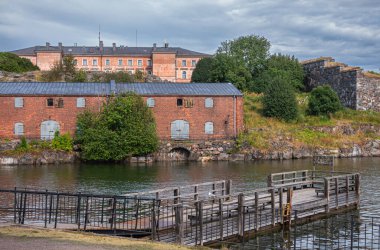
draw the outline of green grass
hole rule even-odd
[[[306,146],[330,148],[336,148],[346,144],[356,143],[360,144],[368,140],[379,139],[380,135],[372,131],[360,131],[346,136],[339,128],[337,131],[332,132],[332,127],[343,127],[348,126],[355,129],[362,125],[380,126],[380,114],[373,111],[357,111],[348,109],[344,109],[328,117],[324,116],[312,116],[306,115],[306,109],[308,104],[309,94],[303,93],[297,95],[297,99],[299,111],[298,120],[288,123],[272,118],[267,118],[262,115],[262,94],[246,93],[244,96],[244,115],[245,131],[239,135],[238,142],[239,145],[246,143],[257,149],[268,150],[275,148],[279,150],[278,145],[273,146],[273,142],[286,141],[297,147]]]

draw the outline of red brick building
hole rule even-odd
[[[49,70],[55,62],[61,61],[65,55],[73,55],[77,69],[82,69],[88,71],[125,71],[130,73],[134,73],[138,70],[148,74],[152,74],[171,82],[190,82],[192,73],[198,61],[202,58],[210,56],[206,54],[193,51],[177,47],[169,47],[169,43],[165,43],[163,47],[158,47],[154,43],[152,47],[137,47],[117,46],[114,42],[112,47],[105,47],[101,40],[98,46],[93,47],[83,46],[63,46],[61,42],[56,46],[51,46],[49,42],[44,46],[36,46],[13,51],[10,52],[29,59],[42,70]]]
[[[15,83],[1,82],[0,87],[0,138],[16,138],[22,136],[33,138],[49,139],[53,137],[55,131],[74,133],[76,129],[76,118],[78,114],[86,109],[99,111],[107,98],[114,94],[132,91],[142,96],[154,114],[157,125],[157,132],[160,139],[184,140],[183,139],[195,140],[233,138],[243,129],[243,102],[241,92],[229,83],[113,83],[67,83],[27,82]]]

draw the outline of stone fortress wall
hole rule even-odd
[[[372,110],[380,112],[380,76],[378,75],[363,71],[361,68],[349,66],[343,63],[337,62],[331,57],[322,57],[320,58],[314,59],[301,62],[303,65],[306,75],[306,85],[309,90],[321,85],[328,84],[336,91],[343,105],[346,107],[358,110]]]

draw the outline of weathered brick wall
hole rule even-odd
[[[175,120],[185,120],[189,122],[190,130],[190,139],[204,139],[227,138],[231,137],[243,129],[243,104],[242,97],[213,97],[214,103],[214,108],[205,108],[205,97],[183,97],[183,99],[191,99],[194,105],[189,108],[183,107],[177,107],[177,97],[154,97],[155,101],[155,105],[152,109],[156,120],[158,136],[162,139],[170,139],[171,131],[171,123]],[[24,96],[24,107],[20,108],[15,108],[15,97],[3,96],[0,99],[0,114],[0,138],[11,138],[15,137],[14,132],[15,123],[23,122],[25,136],[29,138],[40,138],[41,122],[49,120],[53,120],[58,122],[62,133],[70,132],[72,135],[76,129],[76,116],[85,109],[76,107],[77,97],[37,96]],[[95,110],[100,110],[106,97],[86,97],[86,107]],[[47,107],[47,98],[52,98],[56,99],[62,98],[64,102],[64,108],[52,107]],[[214,134],[210,135],[205,135],[205,122],[214,122]],[[236,129],[234,123],[234,116],[236,121]],[[236,106],[236,113],[234,113],[234,106]],[[145,101],[148,98],[144,97]]]
[[[153,63],[153,74],[160,77],[161,79],[173,82],[177,81],[176,80],[176,62],[175,60],[176,56],[174,53],[170,54],[162,53],[153,53],[152,57]]]

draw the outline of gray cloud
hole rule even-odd
[[[144,0],[107,1],[95,0],[90,1],[78,0],[55,1],[51,0],[0,0],[0,51],[5,51],[43,44],[47,41],[54,43],[62,42],[67,45],[97,45],[98,25],[101,25],[102,40],[109,46],[112,42],[135,47],[135,33],[138,29],[138,46],[151,46],[154,42],[161,44],[166,40],[173,46],[178,46],[206,53],[213,53],[222,41],[232,39],[242,35],[255,34],[266,37],[272,44],[271,51],[294,55],[302,60],[322,56],[331,56],[347,64],[378,70],[380,66],[380,22],[378,17],[380,6],[376,0],[334,0],[311,0],[216,0],[212,1],[196,0],[189,1],[181,0]]]

